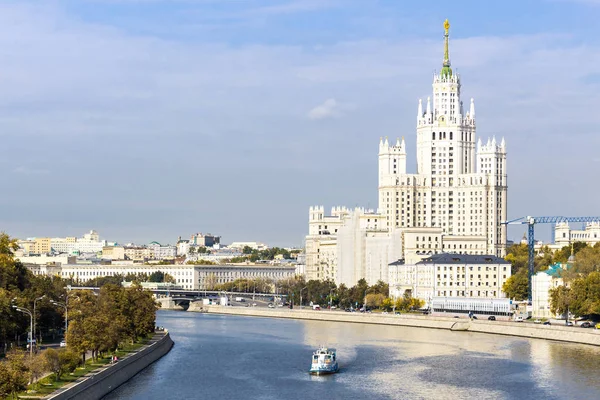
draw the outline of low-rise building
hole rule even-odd
[[[161,271],[170,275],[175,279],[177,285],[179,285],[184,289],[191,290],[198,289],[198,271],[197,266],[191,265],[167,265],[117,264],[104,265],[94,264],[85,265],[75,264],[61,265],[61,277],[65,279],[73,279],[82,283],[95,278],[107,276],[114,276],[118,275],[125,276],[129,274],[145,274],[149,275],[157,271]]]
[[[152,250],[146,247],[142,246],[127,246],[124,248],[124,252],[126,259],[136,261],[146,261],[154,257],[154,254]]]
[[[117,260],[125,260],[125,248],[122,246],[104,246],[102,250],[102,259]]]
[[[548,268],[547,270],[538,272],[532,276],[532,316],[539,318],[552,318],[557,317],[550,311],[550,290],[564,284],[561,274],[564,270],[571,267],[571,263],[555,263]],[[574,257],[569,258],[572,261]]]
[[[434,297],[455,298],[476,298],[497,299],[506,297],[502,291],[502,286],[511,275],[511,264],[497,256],[444,253],[430,256],[414,264],[406,264],[403,259],[389,265],[389,274],[390,296],[395,297],[400,297],[408,290],[412,296],[423,300],[430,305]]]
[[[176,258],[177,252],[177,247],[170,245],[162,245],[159,243],[154,241],[149,244],[148,247],[152,252],[153,258],[157,260],[172,259]]]
[[[206,247],[212,247],[216,245],[220,244],[221,237],[213,235],[209,233],[207,234],[197,233],[191,235],[190,244],[195,246]]]
[[[24,264],[45,265],[55,265],[74,264],[76,261],[76,256],[71,256],[63,254],[59,255],[38,254],[34,254],[30,255],[24,254],[18,251],[14,257]]]
[[[212,289],[215,285],[232,282],[238,279],[249,279],[247,280],[262,279],[269,280],[275,282],[295,277],[296,265],[287,265],[249,264],[230,264],[228,265],[195,265],[198,271],[199,285],[200,289]]]

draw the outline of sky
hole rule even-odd
[[[596,31],[600,0],[427,1],[367,0],[0,0],[0,229],[15,237],[78,236],[94,228],[107,241],[172,243],[195,232],[219,234],[224,242],[257,241],[276,246],[301,246],[308,229],[308,208],[312,205],[377,208],[377,150],[380,136],[406,137],[409,172],[416,171],[416,119],[418,99],[430,96],[433,71],[440,70],[443,56],[443,20],[450,19],[450,56],[453,68],[461,75],[463,100],[475,98],[478,137],[505,137],[508,151],[508,218],[530,215],[600,215],[598,107],[600,100],[600,38]],[[519,239],[526,229],[520,226],[509,229],[509,239]],[[548,235],[549,227],[539,227],[538,235]]]

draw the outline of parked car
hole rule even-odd
[[[313,310],[321,310],[320,305],[316,304],[312,306]]]
[[[268,306],[270,308],[274,308],[275,306],[271,303],[269,303]]]
[[[60,342],[60,347],[66,347],[66,343],[64,340]]]
[[[540,324],[543,322],[539,319],[535,319],[534,322],[534,324]]]
[[[549,325],[547,326],[551,325],[550,321],[546,321],[542,323],[544,324],[542,325]]]
[[[488,319],[490,321],[496,321],[496,317],[494,316],[489,316]]]
[[[515,322],[523,322],[524,320],[522,316],[516,316],[514,319]]]
[[[567,321],[565,322],[566,326],[573,326],[573,322],[569,321]]]
[[[590,321],[584,321],[586,322],[582,322],[580,326],[583,328],[589,328],[593,327],[592,323],[588,322]]]

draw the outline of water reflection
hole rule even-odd
[[[594,347],[571,345],[554,342],[470,333],[412,328],[312,321],[300,321],[170,312],[160,311],[158,324],[168,327],[176,343],[171,353],[109,396],[110,399],[137,399],[194,398],[201,392],[203,397],[258,399],[312,399],[326,396],[330,399],[380,399],[545,398],[600,398],[600,382],[594,380],[600,370],[600,350]],[[337,375],[316,377],[307,374],[312,350],[320,345],[337,347],[341,371]]]

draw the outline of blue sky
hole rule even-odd
[[[300,245],[306,232],[309,205],[377,206],[377,149],[379,136],[406,137],[410,169],[415,170],[415,124],[418,99],[429,96],[433,70],[441,68],[443,19],[451,20],[451,61],[462,77],[464,99],[475,97],[479,137],[505,137],[508,145],[509,218],[534,215],[597,215],[600,190],[596,182],[600,165],[597,110],[600,99],[600,45],[596,29],[600,0],[440,1],[417,2],[386,0],[86,0],[0,1],[0,229],[16,237],[77,235],[96,228],[104,239],[126,242],[174,242],[179,235],[186,237],[195,231],[221,234],[224,242],[257,240],[273,245]],[[523,231],[519,226],[509,232],[517,240]]]

